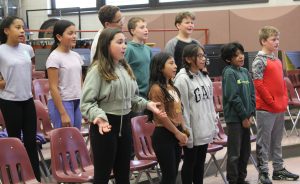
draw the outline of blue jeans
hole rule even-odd
[[[69,116],[71,121],[71,125],[79,129],[80,131],[81,127],[82,115],[80,111],[80,100],[78,99],[74,100],[68,101],[62,101],[64,107]],[[59,112],[55,105],[53,100],[51,99],[49,100],[48,101],[48,110],[51,121],[53,124],[54,128],[61,128],[62,126],[61,117]]]

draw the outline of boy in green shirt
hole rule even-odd
[[[150,62],[152,55],[151,49],[149,46],[145,45],[145,40],[149,39],[148,38],[148,33],[147,24],[145,20],[143,18],[139,17],[132,17],[128,22],[128,30],[132,37],[132,40],[127,43],[127,48],[125,54],[125,58],[131,67],[134,73],[139,89],[139,96],[144,97],[146,100],[149,86],[149,70]]]

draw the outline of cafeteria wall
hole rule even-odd
[[[269,0],[269,3],[263,3],[244,5],[221,6],[209,7],[199,7],[184,9],[173,9],[146,11],[140,11],[124,12],[126,19],[126,24],[131,16],[142,16],[148,23],[148,29],[176,29],[174,25],[174,19],[177,12],[184,11],[190,11],[195,13],[196,17],[195,28],[208,28],[208,34],[207,42],[210,44],[224,43],[232,41],[240,41],[245,47],[247,51],[253,51],[260,50],[260,46],[258,42],[258,29],[265,25],[272,25],[276,27],[280,30],[280,48],[283,50],[295,51],[300,51],[300,36],[298,32],[300,29],[300,21],[297,21],[297,17],[300,17],[300,1],[286,0]],[[148,42],[152,42],[156,43],[155,47],[164,48],[166,42],[177,34],[177,31],[170,31],[166,32],[150,32]],[[97,30],[102,27],[97,17],[97,13],[91,14],[83,14],[81,18],[81,30]],[[21,10],[24,20],[26,10],[50,8],[50,0],[23,0]],[[45,20],[50,19],[47,11],[29,12],[29,29],[39,29],[41,25]],[[205,42],[205,34],[201,31],[194,31],[193,37],[199,40],[203,43]],[[71,16],[63,16],[60,18],[72,20],[78,27],[78,18],[76,14]],[[82,33],[82,38],[93,38],[95,33]],[[123,30],[127,30],[127,25],[125,25]],[[130,40],[130,35],[126,33],[127,36]],[[31,37],[35,38],[36,34]]]

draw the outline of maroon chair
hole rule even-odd
[[[222,92],[222,82],[220,81],[215,81],[217,82],[213,82],[213,98],[215,109],[216,112],[218,113],[222,113],[223,111],[222,96],[223,95]]]
[[[148,122],[148,118],[146,114],[142,116],[138,116],[131,119],[132,134],[134,147],[136,157],[140,160],[157,160],[154,150],[153,150],[151,137],[155,128],[155,126],[152,122]]]
[[[91,161],[91,159],[85,143],[84,139],[77,128],[73,127],[63,127],[65,128],[60,128],[52,130],[50,140],[51,158],[51,168],[52,174],[54,178],[57,182],[72,182],[77,183],[92,182],[94,174],[94,167]]]
[[[135,184],[138,184],[142,174],[145,173],[150,183],[151,184],[153,183],[153,181],[152,179],[149,171],[153,168],[157,166],[157,161],[153,160],[131,160],[130,163],[130,172],[133,173],[135,171],[139,172],[138,173],[138,175],[135,180]]]
[[[39,100],[41,101],[43,105],[46,110],[48,109],[47,104],[48,104],[49,88],[49,84],[48,79],[36,79],[32,81],[32,83],[34,99]]]
[[[40,71],[32,70],[32,80],[39,79],[44,79],[46,76],[45,71]]]
[[[34,100],[35,108],[36,108],[37,124],[37,132],[42,133],[48,142],[49,140],[50,142],[50,133],[53,129],[53,127],[50,121],[50,119],[48,113],[44,107],[44,106],[40,100]]]
[[[142,165],[148,165],[149,168],[145,171],[150,182],[152,182],[150,175],[147,170],[153,167],[157,165],[157,159],[154,150],[152,146],[152,142],[151,137],[153,133],[155,128],[155,124],[152,124],[154,123],[148,121],[148,116],[146,115],[142,115],[144,116],[137,116],[131,119],[132,134],[134,147],[135,155],[139,161],[135,161],[130,164],[136,163],[141,165],[138,167],[146,167]],[[158,168],[156,167],[155,167],[158,177],[161,178],[161,175]],[[136,184],[137,183],[142,172],[140,172],[136,180]],[[145,170],[140,170],[143,171]]]
[[[36,179],[28,156],[25,148],[23,144],[19,139],[15,138],[1,138],[0,141],[0,146],[2,150],[1,152],[0,150],[0,175],[1,181],[0,183],[7,184],[12,184],[27,183],[36,184],[41,183],[36,180]]]
[[[300,114],[300,110],[297,110],[297,113],[296,118],[293,118],[292,114],[290,110],[292,108],[294,108],[299,109],[300,105],[300,101],[298,97],[297,96],[297,92],[296,92],[294,87],[290,79],[286,77],[284,79],[286,84],[288,95],[288,103],[287,110],[291,121],[293,125],[292,129],[290,133],[290,135],[292,134],[295,129],[297,135],[299,136],[299,133],[296,127],[297,124],[299,119]]]

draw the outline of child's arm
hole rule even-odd
[[[174,38],[170,40],[169,40],[166,45],[165,48],[165,52],[169,53],[173,56],[171,57],[174,57],[175,47],[178,40]]]
[[[250,89],[251,97],[250,95],[251,103],[251,107],[253,110],[251,114],[251,116],[256,116],[256,103],[255,90],[253,81],[248,71],[248,79],[250,83]]]
[[[241,120],[245,120],[246,119],[248,115],[242,101],[240,97],[239,90],[238,92],[239,87],[238,87],[236,78],[234,76],[233,72],[227,70],[227,72],[225,72],[225,74],[223,82],[224,83],[223,88],[223,93],[224,97],[222,98],[226,98],[230,104],[238,114]]]
[[[6,82],[3,78],[0,72],[0,89],[3,90],[5,88]]]
[[[185,126],[189,132],[190,135],[188,141],[187,146],[189,147],[193,147],[193,132],[191,128],[190,117],[191,116],[190,111],[191,113],[190,108],[188,92],[189,89],[187,83],[188,81],[184,79],[184,77],[177,76],[175,79],[175,81],[174,85],[176,86],[180,93],[180,99],[182,103],[183,109],[183,114],[184,120],[183,127]]]
[[[0,89],[4,89],[5,88],[5,84],[6,84],[5,80],[4,80],[2,75],[0,71]]]
[[[255,88],[257,92],[263,101],[265,101],[266,104],[270,104],[274,103],[274,100],[272,96],[269,91],[265,87],[263,81],[264,74],[263,74],[265,69],[265,65],[264,61],[260,58],[255,58],[255,59],[252,64],[253,80]]]
[[[47,69],[49,85],[51,95],[54,103],[60,114],[61,118],[62,125],[63,127],[68,126],[70,126],[71,121],[69,116],[64,107],[62,101],[58,88],[58,83],[59,79],[58,78],[59,74],[58,73],[58,69],[52,67]]]
[[[100,80],[101,80],[97,67],[93,66],[87,74],[83,84],[82,93],[82,95],[80,101],[80,109],[83,116],[83,117],[87,118],[89,122],[93,122],[100,118],[106,121],[108,121],[105,111],[98,106],[99,95],[101,88],[101,84]]]

